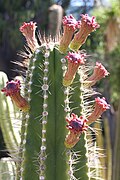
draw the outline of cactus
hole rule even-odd
[[[16,108],[12,102],[11,101],[9,97],[7,99],[0,91],[0,107],[1,111],[0,116],[0,126],[2,130],[4,139],[8,150],[12,153],[11,154],[18,148],[18,144],[20,143],[20,138],[19,129],[20,131],[19,127],[21,123],[18,119],[19,119],[19,113],[16,112]],[[8,80],[8,79],[5,73],[1,72],[0,73],[0,88],[2,89],[5,85]]]
[[[74,17],[71,15],[63,18],[64,32],[59,44],[59,41],[53,41],[50,39],[40,39],[41,45],[39,45],[35,36],[36,24],[32,22],[23,24],[20,28],[20,30],[25,37],[29,48],[28,53],[22,53],[23,57],[28,59],[28,68],[26,73],[26,77],[24,81],[24,95],[21,95],[20,89],[21,85],[19,80],[13,80],[7,83],[2,89],[6,96],[9,96],[18,108],[22,110],[21,123],[22,121],[20,134],[21,138],[21,142],[17,145],[18,149],[16,157],[16,180],[22,179],[25,180],[31,179],[38,180],[61,180],[78,179],[80,178],[85,180],[92,179],[104,179],[102,173],[100,173],[101,165],[101,155],[99,158],[99,148],[97,148],[92,137],[91,132],[96,135],[96,131],[90,125],[95,122],[109,106],[104,98],[95,97],[95,101],[91,99],[91,96],[98,94],[93,90],[92,86],[98,81],[109,74],[105,68],[101,63],[96,63],[95,67],[93,67],[93,74],[90,76],[91,67],[87,61],[88,55],[82,51],[76,51],[76,47],[80,47],[84,36],[84,43],[88,34],[82,35],[78,46],[78,38],[76,43],[76,37],[71,41],[73,35],[77,29],[82,28],[81,22],[76,21]],[[88,27],[93,27],[89,29],[89,33],[96,29],[99,25],[95,21],[95,17],[89,18],[87,14],[85,20],[83,17],[82,22],[86,23]]]
[[[0,179],[3,180],[14,180],[15,174],[15,162],[10,158],[2,158],[0,162]]]

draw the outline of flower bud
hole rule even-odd
[[[64,29],[63,35],[60,41],[60,43],[59,50],[63,53],[65,53],[66,52],[69,45],[71,41],[73,35],[76,29],[79,28],[80,24],[80,23],[79,21],[75,21],[77,20],[71,15],[67,16],[69,17],[65,16],[63,19],[63,31]]]
[[[94,16],[90,17],[89,18],[88,14],[83,15],[82,13],[81,17],[82,15],[81,21],[81,25],[79,31],[75,34],[74,38],[71,43],[70,46],[70,48],[74,50],[78,50],[82,45],[83,44],[84,44],[89,34],[94,31],[101,26],[96,22],[95,23],[95,18]]]
[[[86,81],[88,85],[89,86],[93,86],[96,82],[100,80],[106,76],[110,75],[109,74],[109,73],[101,63],[96,62],[96,67],[95,65],[93,73],[90,77],[89,76],[87,80],[86,78]]]
[[[103,112],[110,108],[110,107],[109,103],[108,105],[104,97],[102,98],[97,97],[96,99],[95,97],[95,106],[93,111],[87,119],[88,119],[88,123],[86,124],[90,124],[94,122],[101,116]]]
[[[24,22],[23,24],[20,28],[20,30],[25,37],[28,45],[33,53],[39,46],[36,38],[35,35],[36,27],[37,29],[36,23],[33,23],[32,21],[29,23]]]
[[[27,101],[26,102],[25,98],[22,97],[20,93],[20,81],[16,79],[15,81],[11,80],[13,81],[7,82],[6,87],[4,87],[1,91],[5,93],[6,96],[10,96],[10,97],[15,104],[20,110],[24,111],[28,111],[29,109],[29,105]]]
[[[72,113],[70,118],[68,119],[67,117],[66,121],[68,122],[67,129],[69,129],[69,132],[65,139],[65,143],[64,143],[67,148],[71,148],[75,146],[79,140],[80,139],[80,135],[85,131],[86,131],[88,126],[87,126],[86,122],[89,120],[86,119],[82,116],[81,115],[78,119],[78,116],[73,113]]]
[[[78,53],[69,52],[67,56],[65,57],[68,61],[68,65],[67,70],[63,79],[63,84],[64,86],[68,86],[71,85],[75,77],[77,71],[80,65],[84,64],[85,62],[85,60],[86,54],[82,54]]]

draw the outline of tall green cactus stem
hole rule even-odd
[[[22,175],[23,179],[29,178],[30,171],[31,173],[30,177],[35,179],[44,178],[58,179],[62,177],[62,179],[69,179],[67,172],[69,168],[68,162],[69,158],[66,152],[64,144],[64,140],[66,135],[66,128],[64,128],[66,112],[64,112],[63,104],[64,106],[64,87],[62,91],[62,80],[63,74],[62,76],[61,60],[60,62],[61,57],[60,53],[56,50],[47,49],[47,46],[41,46],[40,50],[34,55],[32,67],[28,69],[32,69],[32,73],[30,74],[31,78],[31,84],[29,81],[30,86],[28,90],[30,94],[30,109],[29,116],[27,124],[28,124],[26,131],[26,136],[25,151],[23,156],[25,160],[22,162],[23,170],[24,168]],[[51,71],[48,71],[50,67]],[[39,103],[37,102],[39,97]],[[58,116],[59,112],[61,116]],[[57,74],[57,79],[55,78]],[[42,82],[44,84],[41,86]],[[65,164],[65,159],[67,160]],[[52,166],[50,165],[52,162]],[[48,60],[49,57],[49,62]],[[34,154],[34,159],[33,157]]]
[[[30,179],[39,180],[69,180],[82,178],[83,180],[97,179],[103,178],[99,175],[99,168],[96,162],[99,158],[95,143],[93,143],[92,135],[89,135],[92,129],[89,125],[95,121],[109,107],[104,98],[96,98],[95,103],[95,107],[93,108],[93,102],[89,101],[90,97],[95,94],[91,86],[95,84],[99,80],[108,74],[105,68],[99,63],[96,64],[93,74],[94,75],[88,76],[89,68],[85,66],[84,58],[86,54],[79,52],[69,52],[67,56],[60,54],[66,51],[71,40],[65,44],[61,41],[59,46],[56,46],[57,42],[44,41],[40,47],[38,44],[35,35],[36,23],[31,22],[29,23],[24,23],[20,30],[26,38],[28,44],[32,51],[32,55],[30,54],[28,69],[25,82],[25,98],[29,103],[30,108],[27,112],[23,112],[23,117],[21,131],[21,142],[19,146],[17,169],[17,180],[21,179],[26,180]],[[92,19],[91,25],[98,27],[96,23],[94,24],[93,17]],[[76,26],[79,27],[80,22],[75,21]],[[71,25],[71,15],[68,25]],[[61,45],[65,45],[63,50]],[[66,63],[68,59],[71,63]],[[63,39],[65,41],[65,33]],[[89,24],[89,17],[87,22]],[[92,161],[90,160],[92,155]],[[70,65],[68,69],[68,64]],[[65,20],[67,20],[66,16]]]
[[[105,179],[104,168],[105,168],[105,164],[104,157],[102,153],[103,149],[103,144],[98,143],[100,142],[102,137],[100,135],[100,129],[98,129],[94,130],[94,129],[89,127],[89,130],[85,133],[84,138],[84,142],[81,143],[85,145],[84,159],[84,162],[85,160],[87,165],[86,168],[87,172],[89,172],[85,174],[88,175],[89,179],[96,179],[101,178]],[[88,117],[91,112],[93,108],[93,102],[94,101],[90,100],[90,97],[96,94],[96,92],[94,92],[92,88],[88,88],[84,82],[85,82],[85,79],[87,79],[89,72],[91,68],[88,66],[83,66],[79,69],[78,73],[80,77],[79,79],[80,81],[81,86],[80,87],[80,103],[81,109],[80,113],[86,117]],[[85,177],[81,176],[80,172],[79,170],[76,174],[77,177],[82,177],[80,178],[85,179]],[[79,146],[79,150],[77,146],[74,148],[76,152],[77,151],[80,150],[80,146]],[[77,164],[78,168],[79,167],[81,166],[81,162],[79,161]],[[94,136],[98,136],[94,139],[93,139],[92,134],[94,134]],[[99,131],[96,133],[99,134],[99,135],[100,136],[96,135],[95,131]],[[80,144],[81,140],[80,141],[78,144],[78,145]],[[96,141],[95,139],[97,139],[97,142],[94,141]]]
[[[88,159],[86,139],[86,135],[84,134],[83,133],[80,137],[80,141],[77,144],[73,149],[73,153],[72,155],[74,158],[73,162],[75,163],[74,168],[75,166],[74,176],[78,179],[80,178],[86,180],[88,179]],[[84,75],[82,70],[83,66],[81,66],[78,71],[78,73],[77,73],[74,81],[76,82],[71,85],[71,94],[72,94],[70,99],[71,103],[71,111],[75,113],[76,114],[84,115],[85,114],[84,110],[83,93],[84,93],[83,88],[83,75]]]

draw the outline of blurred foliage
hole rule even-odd
[[[110,82],[111,88],[111,98],[113,99],[111,99],[115,106],[119,105],[118,104],[118,98],[120,98],[120,43],[112,52],[108,54],[108,58],[110,59],[109,64],[109,70],[111,74]]]
[[[43,32],[47,31],[48,26],[48,10],[50,6],[54,3],[54,0],[20,0],[18,1],[14,0],[8,1],[10,0],[1,0],[0,3],[0,45],[1,46],[3,45],[5,40],[9,40],[10,46],[12,46],[13,49],[18,47],[20,48],[21,37],[21,33],[19,33],[19,28],[23,22],[27,22],[31,20],[35,21],[38,23],[38,27],[40,27],[41,32]],[[62,0],[61,2],[61,6],[65,7],[66,9],[70,2],[70,0]],[[17,42],[16,40],[17,38]]]
[[[19,28],[22,22],[27,21],[34,17],[34,8],[33,1],[31,0],[18,0],[20,1],[13,0],[11,1],[7,0],[5,1],[0,1],[0,37],[3,37],[0,40],[0,45],[3,45],[4,43],[4,41],[9,41],[9,42],[12,47],[12,48],[19,47],[20,41],[20,37]]]
[[[86,48],[91,52],[98,54],[98,57],[102,56],[103,59],[102,53],[103,54],[104,54],[105,48],[105,41],[104,37],[107,25],[107,24],[112,17],[112,19],[120,17],[120,4],[119,0],[115,0],[117,1],[112,1],[111,6],[105,7],[107,6],[94,7],[94,8],[90,13],[90,14],[95,16],[97,20],[97,21],[100,25],[100,29],[95,32],[91,33],[91,34],[88,39],[87,42],[86,46],[84,47]]]

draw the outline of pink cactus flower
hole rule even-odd
[[[84,44],[89,34],[94,31],[101,26],[95,21],[95,17],[94,16],[90,17],[89,18],[88,14],[82,15],[84,14],[82,14],[80,30],[79,29],[78,33],[75,34],[74,38],[71,43],[70,46],[70,48],[74,50],[78,50],[82,45],[83,44]]]
[[[64,53],[66,52],[69,45],[71,41],[73,35],[76,29],[79,28],[80,24],[80,23],[79,21],[75,21],[77,20],[71,15],[67,16],[66,15],[63,19],[63,31],[64,29],[63,35],[60,42],[59,50],[63,53]]]
[[[68,66],[67,70],[63,79],[63,84],[64,86],[68,86],[71,85],[75,77],[77,71],[80,65],[82,65],[86,62],[85,61],[86,54],[82,54],[78,53],[69,52],[67,56],[66,57],[67,61],[68,59]]]
[[[27,101],[21,96],[20,91],[20,81],[18,80],[13,81],[13,80],[9,82],[7,82],[6,87],[4,87],[1,91],[5,93],[6,96],[10,96],[10,97],[14,103],[15,103],[18,108],[21,108],[19,109],[23,111],[27,111],[29,110],[29,106]]]
[[[87,119],[88,119],[88,123],[86,124],[90,124],[89,125],[96,121],[103,113],[105,111],[110,108],[110,107],[109,103],[108,105],[104,97],[102,98],[98,97],[96,98],[95,99],[95,106],[93,111]]]
[[[86,131],[88,127],[86,123],[87,122],[87,118],[86,120],[83,116],[80,116],[78,119],[78,116],[73,113],[72,113],[70,118],[65,120],[68,122],[67,129],[69,129],[69,132],[65,139],[65,145],[67,148],[71,148],[75,146],[79,140],[80,139],[80,135],[85,131]]]
[[[20,28],[20,30],[25,37],[28,45],[32,51],[33,53],[39,46],[37,40],[35,36],[35,32],[36,28],[37,28],[36,23],[35,23],[31,21],[31,22],[28,23],[24,22],[23,24]]]
[[[88,86],[93,86],[96,82],[109,75],[109,73],[101,63],[96,62],[96,66],[94,68],[93,74],[89,77],[88,78],[86,81],[88,84]]]

